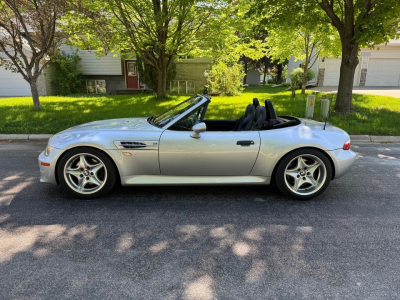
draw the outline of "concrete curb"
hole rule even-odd
[[[371,143],[400,143],[400,136],[381,136],[359,135],[350,135],[352,142],[357,143],[364,143],[362,142]],[[0,140],[6,140],[10,141],[17,140],[47,140],[53,136],[52,134],[0,134]]]
[[[16,140],[47,140],[53,136],[52,134],[0,134],[0,140],[7,140],[11,141]]]

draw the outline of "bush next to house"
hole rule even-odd
[[[82,84],[83,80],[81,74],[78,69],[80,58],[76,53],[68,54],[63,52],[59,53],[59,52],[54,55],[52,62],[53,61],[55,68],[55,76],[54,80],[56,85],[59,87],[61,95],[68,95],[72,94],[77,93]]]
[[[304,69],[302,68],[297,68],[293,70],[289,75],[291,81],[292,97],[295,97],[295,90],[297,89],[301,89],[304,76]],[[308,81],[312,80],[315,76],[315,72],[314,71],[310,69],[307,73],[307,81]]]
[[[242,66],[238,64],[228,65],[223,62],[219,62],[218,64],[213,66],[212,70],[207,74],[207,81],[209,86],[213,92],[220,92],[226,95],[238,95],[243,91],[242,82],[245,75]]]
[[[157,71],[155,67],[144,62],[140,56],[136,56],[136,62],[140,80],[141,83],[146,83],[146,86],[155,91],[157,90],[158,81],[158,75]],[[176,73],[176,66],[175,62],[173,62],[167,73],[167,77],[166,81],[167,85],[167,90],[170,85],[171,81],[175,79]]]

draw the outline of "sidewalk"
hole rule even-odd
[[[394,143],[400,143],[400,136],[381,136],[359,135],[350,135],[352,142],[357,143]],[[53,136],[52,134],[0,134],[0,140],[6,140],[10,141],[19,140],[40,140],[44,141],[47,140]]]

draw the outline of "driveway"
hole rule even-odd
[[[353,93],[358,94],[378,95],[385,96],[400,98],[400,87],[354,87],[353,89]],[[337,91],[338,87],[315,87],[307,89],[309,90],[318,92],[329,93],[337,93]]]
[[[247,299],[399,299],[400,291],[400,145],[388,144],[361,144],[352,146],[358,153],[357,163],[345,177],[333,181],[327,191],[317,199],[310,201],[293,201],[286,198],[273,187],[249,187],[241,186],[219,187],[121,187],[106,198],[90,201],[80,201],[73,199],[57,186],[40,184],[37,157],[45,147],[44,143],[25,142],[11,143],[0,142],[0,299],[180,299],[184,300]]]

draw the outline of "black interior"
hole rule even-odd
[[[207,126],[207,131],[232,131],[232,130],[237,122],[237,120],[217,120],[213,119],[211,120],[203,120],[204,124],[205,122]]]
[[[203,119],[206,112],[207,106],[201,107],[184,118],[175,123],[171,128],[172,130],[185,131],[191,131],[193,126],[201,122],[206,123],[207,131],[240,131],[263,130],[271,130],[294,126],[300,124],[300,122],[297,118],[289,116],[277,116],[275,109],[271,100],[265,100],[265,107],[259,104],[258,98],[254,98],[253,103],[248,105],[244,114],[242,117],[236,120],[205,120]]]

